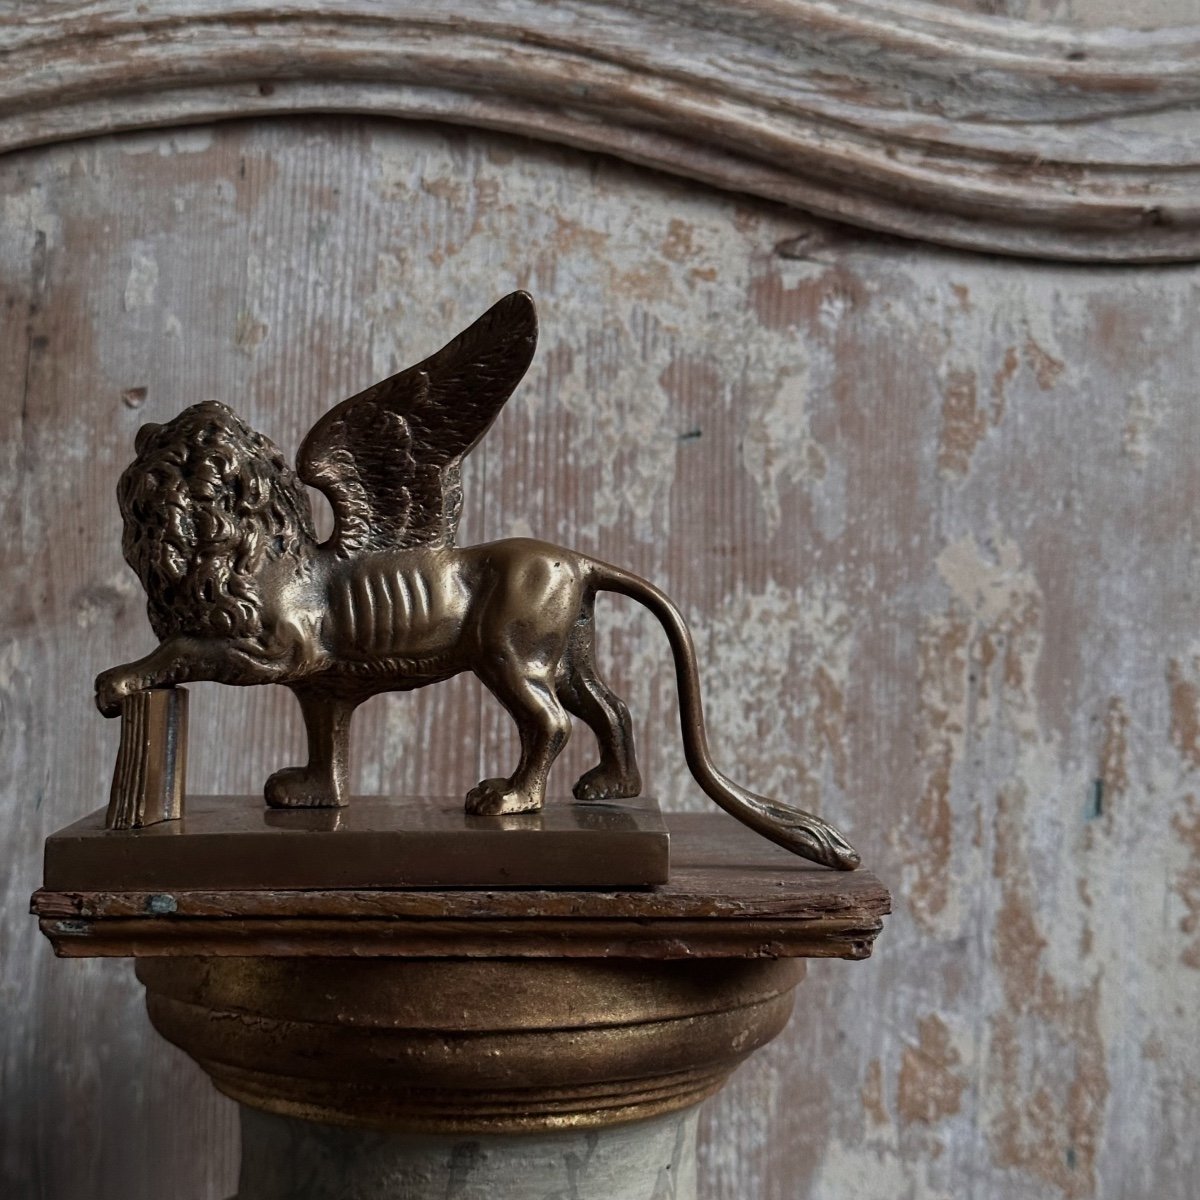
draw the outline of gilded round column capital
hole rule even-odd
[[[154,1027],[199,1062],[221,1091],[244,1104],[285,1116],[329,1123],[428,1133],[508,1133],[611,1125],[687,1108],[715,1092],[738,1063],[777,1034],[788,1019],[804,963],[793,959],[666,960],[161,957],[140,959],[137,965]]]

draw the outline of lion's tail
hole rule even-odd
[[[664,593],[644,579],[607,564],[595,562],[591,577],[593,588],[623,594],[646,606],[663,626],[672,648],[678,685],[683,743],[688,767],[704,792],[728,813],[767,838],[802,857],[830,867],[851,871],[860,865],[860,856],[835,828],[817,816],[753,794],[728,779],[714,766],[708,746],[695,650],[689,630],[679,610]]]

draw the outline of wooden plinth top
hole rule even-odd
[[[667,814],[672,863],[670,883],[644,890],[405,889],[303,889],[39,890],[31,906],[60,957],[232,956],[513,957],[686,959],[690,958],[867,957],[891,905],[887,889],[868,871],[838,872],[809,864],[758,837],[722,813]]]

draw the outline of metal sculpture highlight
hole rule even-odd
[[[860,857],[836,829],[812,814],[754,795],[716,770],[707,745],[695,652],[682,614],[658,588],[627,571],[566,549],[524,538],[460,548],[455,539],[461,507],[460,463],[486,432],[532,362],[538,328],[532,298],[520,291],[506,297],[436,354],[332,408],[303,439],[294,473],[277,447],[218,402],[196,404],[165,425],[145,425],[136,436],[136,458],[118,483],[125,556],[146,589],[150,622],[161,643],[149,656],[101,673],[96,684],[98,707],[107,716],[118,715],[127,696],[202,679],[237,685],[273,683],[290,687],[300,704],[308,735],[309,762],[274,773],[264,786],[267,803],[277,808],[342,806],[347,801],[348,731],[354,708],[377,693],[418,688],[472,670],[510,712],[520,731],[521,758],[511,777],[483,779],[466,797],[467,813],[497,815],[542,809],[549,770],[568,739],[574,715],[597,735],[601,761],[574,784],[577,800],[598,801],[638,796],[641,788],[629,711],[598,675],[594,659],[594,599],[599,590],[621,593],[647,606],[666,630],[677,670],[685,760],[703,791],[731,815],[796,854],[833,868],[854,869]],[[326,494],[336,518],[331,538],[318,544],[304,483]]]

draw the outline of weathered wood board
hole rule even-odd
[[[0,616],[1,798],[5,827],[1,947],[4,1194],[46,1200],[220,1200],[234,1189],[235,1114],[188,1062],[152,1035],[128,964],[55,961],[27,911],[45,835],[104,801],[118,734],[90,705],[94,674],[151,646],[137,582],[121,561],[114,487],[138,426],[206,397],[223,399],[290,450],[326,406],[433,349],[505,291],[526,286],[540,301],[543,342],[531,374],[466,472],[466,537],[535,533],[623,563],[663,584],[690,616],[701,651],[715,754],[735,779],[816,808],[845,828],[898,903],[870,962],[814,964],[788,1033],[741,1072],[705,1116],[702,1193],[716,1200],[1193,1197],[1199,1176],[1200,1046],[1200,675],[1196,304],[1200,269],[1071,267],[975,256],[875,237],[582,154],[482,133],[352,119],[303,118],[115,137],[19,152],[0,159],[0,498],[8,603]],[[507,718],[466,678],[421,693],[371,702],[356,727],[354,790],[460,794],[515,753]],[[667,648],[655,623],[631,604],[604,602],[600,663],[635,711],[647,788],[675,809],[704,805],[685,776]],[[290,696],[195,687],[190,784],[198,791],[251,792],[301,747]],[[592,753],[579,730],[555,773],[561,795]]]
[[[96,887],[48,884],[34,896],[33,907],[57,953],[70,957],[245,956],[265,957],[546,958],[685,960],[748,958],[867,958],[890,910],[889,893],[869,870],[833,871],[804,861],[712,810],[671,814],[672,876],[659,887],[554,889],[542,886],[364,889],[328,881],[329,867],[309,869],[301,887],[290,889],[199,884],[189,887],[111,886],[116,875],[110,855],[108,879]],[[349,818],[356,807],[380,808],[360,797],[342,812]],[[546,820],[554,822],[569,805],[547,808]],[[661,829],[664,822],[655,807],[652,820]]]

